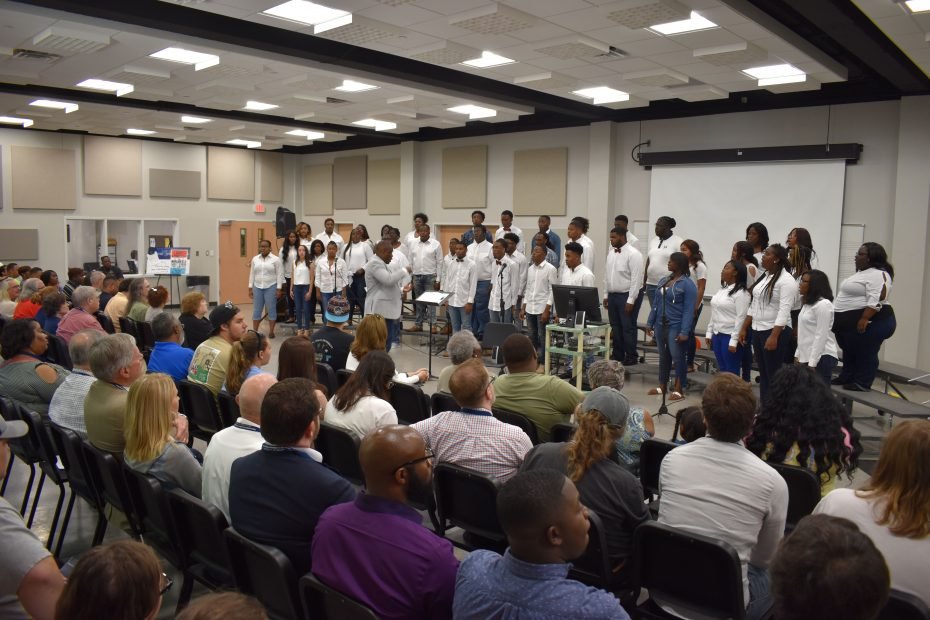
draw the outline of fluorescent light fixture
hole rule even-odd
[[[178,63],[194,65],[194,70],[199,71],[219,64],[220,60],[219,56],[212,54],[202,53],[175,47],[169,47],[150,55],[150,57]]]
[[[194,124],[200,124],[212,122],[212,119],[205,118],[201,117],[193,116],[181,115],[181,123]]]
[[[755,79],[761,79],[778,78],[791,76],[804,75],[804,72],[790,64],[780,64],[776,65],[771,65],[749,68],[742,70],[743,73]]]
[[[488,51],[483,51],[481,57],[476,58],[464,61],[460,64],[477,68],[486,68],[516,63],[515,60],[498,55]]]
[[[79,105],[77,104],[44,99],[39,99],[31,102],[29,105],[39,107],[63,110],[66,114],[79,110]]]
[[[226,144],[234,145],[239,146],[244,146],[248,148],[260,148],[263,144],[259,141],[248,140],[242,139],[234,139],[226,141]]]
[[[373,128],[377,131],[382,131],[391,130],[396,128],[396,123],[369,118],[351,123],[360,126]]]
[[[157,132],[150,130],[138,129],[134,128],[130,128],[126,130],[126,134],[133,135],[149,135],[154,134]]]
[[[0,116],[0,123],[7,124],[13,124],[20,125],[25,128],[33,125],[33,120],[25,118],[14,117],[8,116]]]
[[[647,29],[663,35],[674,35],[701,30],[717,27],[718,25],[701,16],[696,12],[692,11],[689,19],[671,22],[663,24],[652,25]]]
[[[299,129],[295,129],[290,131],[284,132],[288,135],[299,136],[304,137],[308,140],[324,139],[325,133],[308,130]]]
[[[782,84],[801,83],[805,82],[807,78],[807,74],[803,74],[778,77],[765,78],[759,79],[757,83],[759,87],[766,86],[777,85]]]
[[[349,15],[349,12],[336,9],[304,0],[292,0],[265,10],[262,14],[310,25],[315,25]]]
[[[280,107],[278,105],[265,103],[257,101],[249,100],[246,104],[244,108],[246,110],[259,111],[264,111]]]
[[[475,105],[467,104],[449,108],[448,111],[466,115],[472,120],[497,116],[497,111],[496,110]]]
[[[907,6],[908,10],[912,13],[919,13],[923,12],[930,11],[930,0],[905,0],[904,4]]]
[[[113,92],[117,97],[125,95],[133,92],[134,88],[132,84],[116,82],[98,79],[87,79],[77,84],[76,86],[94,90]]]
[[[361,92],[381,88],[378,86],[372,85],[352,80],[343,80],[342,85],[335,88],[335,90],[346,92]]]
[[[605,86],[601,86],[572,91],[573,93],[581,97],[593,100],[593,103],[597,105],[617,102],[628,101],[630,97],[628,93]]]

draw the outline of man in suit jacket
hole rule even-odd
[[[380,241],[375,248],[375,256],[365,265],[365,281],[367,290],[365,305],[365,314],[375,313],[384,317],[389,333],[393,333],[394,324],[400,320],[402,308],[401,293],[399,284],[408,273],[412,272],[412,268],[408,266],[403,270],[393,271],[388,266],[393,254],[392,244],[388,241]],[[386,347],[388,351],[391,347],[390,337]]]

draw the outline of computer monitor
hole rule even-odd
[[[553,301],[557,315],[574,325],[576,312],[584,312],[586,323],[599,323],[601,319],[601,303],[597,287],[562,285],[552,285]]]

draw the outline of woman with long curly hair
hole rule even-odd
[[[845,473],[850,480],[857,466],[862,449],[859,432],[854,428],[851,416],[825,383],[810,369],[800,365],[786,365],[778,371],[772,381],[768,395],[763,399],[761,409],[745,442],[747,449],[767,461],[806,467],[816,474],[820,481],[822,494],[832,491],[839,476]]]
[[[355,338],[350,348],[350,353],[346,361],[346,370],[355,371],[364,357],[371,351],[379,350],[386,352],[386,345],[388,336],[386,323],[382,315],[372,314],[364,317],[359,323],[355,331]],[[397,372],[392,380],[396,383],[404,383],[408,384],[425,383],[428,378],[428,371],[424,368],[408,373]]]

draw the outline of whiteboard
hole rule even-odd
[[[827,274],[835,292],[837,285],[846,164],[844,160],[823,161],[716,164],[679,166],[655,166],[651,172],[650,224],[663,215],[674,217],[677,223],[674,233],[684,239],[695,239],[701,247],[708,269],[707,295],[712,295],[718,288],[719,272],[730,257],[733,243],[745,239],[746,227],[753,222],[761,222],[767,227],[771,243],[785,244],[788,232],[797,226],[809,229],[817,257],[813,265]]]

